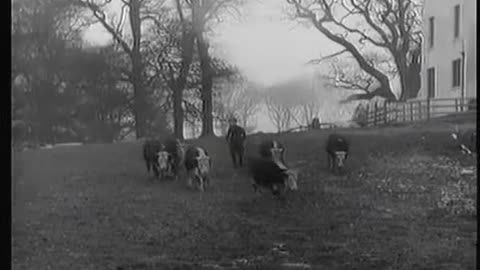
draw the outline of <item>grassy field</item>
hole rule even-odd
[[[326,158],[322,147],[329,131],[289,134],[281,137],[288,149],[287,164],[300,169],[299,192],[288,194],[285,200],[274,199],[270,194],[255,195],[243,172],[233,171],[223,138],[195,142],[209,150],[214,161],[212,188],[204,194],[187,190],[184,181],[151,182],[141,161],[141,143],[121,143],[110,145],[90,145],[21,152],[14,155],[13,252],[13,269],[214,269],[230,269],[301,269],[285,263],[304,263],[315,269],[476,269],[476,198],[477,186],[476,157],[463,156],[453,145],[449,135],[449,126],[435,125],[365,130],[341,130],[353,142],[348,174],[341,177],[333,176],[326,171]],[[475,166],[473,174],[461,175],[461,168]],[[249,143],[254,144],[260,137],[249,137]]]

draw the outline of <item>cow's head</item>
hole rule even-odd
[[[458,125],[455,125],[453,130],[452,131],[451,136],[455,142],[462,152],[462,153],[470,155],[471,153],[472,155],[472,150],[467,147],[460,137],[461,135]],[[476,133],[474,133],[471,135],[476,137]],[[473,136],[472,138],[474,138]]]
[[[274,161],[280,161],[282,156],[283,156],[285,150],[278,142],[274,140],[272,143],[272,147],[270,150],[272,157]]]
[[[211,162],[210,158],[205,151],[201,148],[197,148],[198,150],[198,155],[196,158],[198,166],[198,170],[201,175],[206,175],[209,173]]]
[[[343,151],[336,151],[335,154],[335,162],[337,167],[339,168],[343,168],[345,165],[345,161],[347,154],[347,152]]]
[[[294,191],[298,189],[297,181],[298,179],[298,172],[299,171],[290,169],[286,171],[287,177],[285,180],[285,185],[286,189]]]
[[[237,119],[233,116],[229,118],[228,123],[230,126],[236,125],[237,123]]]
[[[460,138],[460,131],[458,125],[455,125],[453,130],[452,131],[451,136],[453,139],[454,140],[458,142]]]
[[[167,170],[169,165],[169,153],[165,151],[161,151],[157,152],[157,162],[160,170]]]

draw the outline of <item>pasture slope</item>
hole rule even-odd
[[[141,159],[141,143],[121,143],[109,145],[90,145],[21,152],[14,155],[15,202],[13,207],[13,269],[125,269],[252,269],[302,269],[300,263],[308,264],[313,269],[476,269],[476,215],[467,202],[473,198],[476,206],[476,167],[473,175],[460,175],[461,167],[476,166],[476,157],[466,157],[453,147],[448,125],[434,124],[421,126],[363,130],[341,130],[353,141],[349,173],[341,177],[331,176],[325,169],[327,160],[322,147],[329,131],[288,134],[281,137],[287,147],[287,164],[301,169],[298,192],[289,194],[285,200],[276,200],[269,194],[255,195],[244,173],[233,171],[223,137],[195,142],[209,150],[214,161],[212,187],[204,194],[187,190],[182,182],[158,182],[147,180],[145,167]],[[257,141],[257,136],[249,138],[250,143]],[[458,188],[460,182],[465,186]]]

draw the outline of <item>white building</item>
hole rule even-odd
[[[420,93],[418,98],[422,99],[429,98],[445,98],[476,97],[476,39],[477,35],[476,30],[476,0],[425,0],[424,12],[423,16],[424,24],[423,30],[424,34],[422,70],[422,80]]]

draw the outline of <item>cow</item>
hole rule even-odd
[[[241,127],[237,125],[237,119],[233,118],[229,120],[229,128],[227,132],[226,139],[227,140],[234,168],[237,168],[237,160],[239,166],[243,168],[243,161],[245,150],[245,146],[246,134],[245,130]]]
[[[177,139],[173,138],[167,138],[163,141],[164,149],[168,154],[168,161],[169,169],[175,180],[178,180],[179,175],[184,156],[184,148],[182,142]]]
[[[287,168],[287,166],[285,162],[285,153],[286,151],[284,145],[277,140],[273,139],[264,139],[260,144],[259,149],[259,153],[261,157],[265,158],[270,159],[275,162],[281,167],[285,169]]]
[[[194,183],[197,184],[199,189],[203,192],[210,183],[210,178],[209,176],[212,164],[211,158],[209,156],[207,152],[204,148],[197,146],[191,146],[186,149],[185,156],[184,165],[186,169],[187,173],[187,183],[188,187],[192,188]]]
[[[349,152],[349,143],[347,139],[341,135],[335,133],[331,133],[328,137],[325,150],[326,150],[327,155],[328,169],[334,173],[338,173],[343,170],[345,166],[345,162],[348,156]]]
[[[281,166],[276,162],[268,158],[258,157],[248,157],[248,169],[249,175],[252,181],[251,183],[255,193],[261,192],[261,188],[269,189],[275,197],[286,191],[290,190],[294,191],[298,189],[297,182],[298,175],[297,171],[286,168]]]
[[[458,125],[454,126],[454,130],[451,134],[452,137],[462,152],[462,153],[470,155],[477,152],[476,137],[476,130],[471,129],[461,132],[458,127]]]
[[[166,169],[167,163],[165,158],[167,153],[164,150],[164,145],[158,140],[153,139],[149,139],[144,142],[143,147],[143,157],[146,164],[148,175],[152,170],[154,175],[157,179],[160,178],[160,174]],[[163,172],[162,175],[163,177]]]

